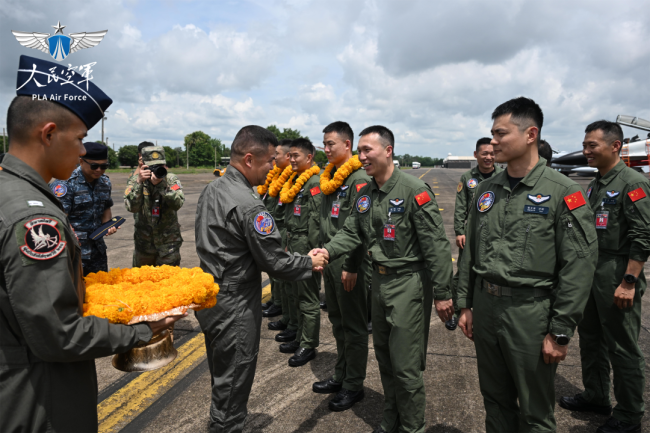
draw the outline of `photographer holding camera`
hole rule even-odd
[[[181,184],[176,175],[167,172],[164,149],[157,146],[151,146],[140,149],[142,164],[128,180],[124,198],[127,211],[134,213],[135,218],[133,268],[147,265],[159,266],[164,264],[174,266],[180,266],[180,250],[183,240],[181,236],[177,215],[177,211],[181,208],[185,200]]]

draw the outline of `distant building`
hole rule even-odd
[[[477,165],[477,160],[472,156],[454,156],[450,155],[443,160],[443,167],[446,168],[471,169]]]

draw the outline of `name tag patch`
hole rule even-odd
[[[389,212],[392,213],[404,213],[405,211],[405,207],[389,207]]]
[[[524,206],[524,213],[540,214],[545,215],[549,213],[549,207],[527,205]]]
[[[610,205],[616,205],[617,203],[617,199],[613,198],[608,198],[603,200],[603,204]]]
[[[43,203],[41,201],[33,200],[28,200],[27,202],[28,206],[33,207],[37,206],[38,207],[44,207]]]

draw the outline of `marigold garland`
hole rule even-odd
[[[85,278],[87,287],[83,308],[84,316],[95,316],[108,319],[112,323],[128,324],[134,316],[148,315],[165,312],[177,307],[199,304],[194,310],[213,307],[216,303],[216,296],[219,291],[219,286],[215,284],[213,276],[204,272],[199,268],[184,268],[164,265],[159,267],[145,266],[138,268],[126,269],[114,268],[107,272],[89,273]]]
[[[355,155],[341,166],[336,172],[332,180],[331,174],[335,166],[333,163],[329,163],[320,177],[320,188],[323,194],[329,195],[336,191],[353,172],[362,167],[363,164],[359,161],[358,155]]]
[[[314,166],[304,171],[292,186],[292,182],[297,172],[292,175],[290,179],[286,182],[282,188],[280,195],[280,201],[283,203],[291,203],[307,181],[314,175],[318,174],[320,171],[320,167]]]
[[[267,175],[266,180],[264,185],[261,185],[257,186],[257,191],[259,195],[263,195],[268,191],[269,187],[273,180],[277,179],[281,173],[282,169],[278,166],[274,166],[273,169],[271,169]]]
[[[268,192],[271,197],[277,197],[281,190],[284,185],[292,174],[292,168],[289,164],[282,172],[280,176],[272,182],[269,188]]]

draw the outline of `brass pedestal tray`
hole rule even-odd
[[[173,327],[152,337],[150,341],[146,343],[142,342],[135,347],[124,353],[114,355],[112,362],[113,367],[119,370],[127,372],[134,372],[149,371],[161,368],[172,362],[177,357],[177,351],[173,345]]]

